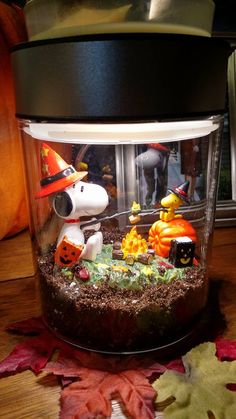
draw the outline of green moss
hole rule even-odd
[[[114,288],[116,287],[137,290],[141,290],[146,285],[156,284],[159,282],[169,283],[175,280],[180,280],[184,277],[186,268],[165,268],[160,270],[161,262],[166,261],[166,260],[156,256],[150,265],[145,265],[139,262],[135,262],[133,266],[127,265],[125,260],[118,260],[112,259],[112,245],[104,245],[101,254],[99,254],[94,262],[90,261],[83,261],[83,265],[87,268],[90,273],[90,280],[85,283],[90,284],[102,282],[105,280],[109,280],[109,285]]]
[[[71,269],[67,268],[62,268],[61,271],[68,279],[73,279],[73,273]]]

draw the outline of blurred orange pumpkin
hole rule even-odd
[[[12,235],[20,231],[26,227],[28,223],[25,195],[21,144],[15,114],[15,105],[10,56],[10,48],[15,44],[26,40],[26,33],[23,15],[20,9],[0,2],[0,55],[1,59],[0,72],[0,151],[0,174],[1,211],[0,234],[0,240],[4,237]]]
[[[192,226],[189,222],[182,218],[176,218],[168,222],[165,222],[161,220],[156,221],[151,227],[149,231],[149,243],[151,244],[157,255],[167,258],[169,255],[171,240],[172,240],[178,237],[182,237],[186,236],[195,242],[197,241],[197,237],[196,232]]]

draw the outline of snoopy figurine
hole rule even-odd
[[[102,232],[98,231],[100,227],[100,223],[94,223],[93,229],[96,231],[86,242],[81,227],[83,223],[79,218],[85,216],[94,216],[103,212],[108,204],[108,196],[106,190],[98,184],[92,184],[81,181],[87,174],[87,172],[77,172],[72,165],[69,165],[50,147],[43,142],[41,150],[42,170],[44,176],[40,183],[41,189],[36,196],[36,198],[51,196],[52,205],[55,212],[64,222],[58,237],[57,244],[57,249],[65,238],[75,248],[81,245],[82,252],[79,258],[85,259],[93,261],[102,249],[103,239]],[[65,258],[62,263],[66,265]]]

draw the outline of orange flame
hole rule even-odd
[[[138,227],[134,226],[127,235],[123,238],[121,246],[121,250],[122,250],[124,254],[124,258],[129,254],[133,254],[136,258],[139,254],[146,253],[148,249],[148,245],[146,241],[141,235],[137,233],[137,228]]]

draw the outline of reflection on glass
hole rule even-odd
[[[220,170],[219,182],[218,197],[218,201],[227,200],[232,200],[232,194],[231,171],[231,164],[230,141],[230,133],[229,116],[228,111],[224,117],[224,121],[222,139],[221,163]]]

